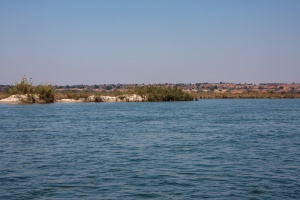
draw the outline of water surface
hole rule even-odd
[[[165,199],[300,199],[300,100],[202,100],[195,102],[135,103],[61,103],[38,105],[0,105],[0,199]]]

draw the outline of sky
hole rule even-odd
[[[199,83],[203,82],[258,83],[285,83],[300,82],[300,0],[294,0],[42,0],[0,0],[0,84],[13,84],[20,81],[24,75],[36,84],[46,83],[55,85],[129,83]]]

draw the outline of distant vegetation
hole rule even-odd
[[[136,94],[140,96],[145,100],[143,101],[190,101],[194,99],[195,98],[191,95],[187,93],[183,92],[183,90],[179,88],[175,87],[152,86],[136,86],[138,87],[133,87],[129,88],[125,91],[118,90],[110,91],[93,92],[83,91],[58,91],[55,95],[56,99],[76,99],[74,100],[83,99],[88,99],[91,95],[98,96],[112,96],[121,98],[125,95]]]
[[[179,88],[175,87],[152,86],[151,86],[146,86],[142,87],[137,87],[133,89],[134,93],[141,96],[151,102],[152,101],[191,101],[194,99],[193,96],[187,93],[183,92],[183,90]]]
[[[54,102],[55,98],[55,87],[52,86],[47,84],[35,86],[25,78],[22,78],[21,82],[20,83],[16,83],[16,85],[8,89],[8,94],[13,95],[26,95],[26,97],[24,101],[27,103],[37,103],[35,102],[44,103],[50,103]]]
[[[156,84],[152,85],[136,84],[124,84],[94,85],[90,86],[88,85],[54,86],[47,84],[34,86],[30,80],[23,78],[20,83],[16,83],[15,85],[0,85],[0,99],[4,99],[12,95],[20,95],[22,101],[29,103],[51,103],[61,99],[72,99],[90,102],[92,101],[99,102],[103,101],[103,96],[108,96],[117,97],[115,99],[127,101],[128,96],[135,94],[141,97],[140,101],[190,101],[196,99],[246,98],[300,98],[300,84],[261,84],[257,85],[249,84],[236,84],[226,83],[212,84],[208,83],[196,84]]]
[[[260,99],[265,98],[300,98],[300,93],[289,93],[281,92],[283,93],[267,92],[251,92],[233,93],[227,92],[223,93],[205,92],[192,92],[194,93],[191,93],[195,98],[200,99],[228,99],[226,98],[233,99],[237,99],[235,98],[242,99],[252,99],[256,98]]]
[[[132,94],[136,94],[142,97],[144,101],[190,101],[194,99],[193,96],[185,92],[181,89],[176,87],[150,86],[140,86],[129,88],[126,90],[103,91],[99,92],[79,91],[70,90],[62,91],[55,91],[55,87],[47,84],[35,86],[26,78],[22,78],[21,82],[16,84],[8,89],[6,94],[0,96],[4,98],[10,95],[25,95],[25,98],[22,98],[23,101],[27,103],[51,103],[58,99],[76,99],[74,100],[82,99],[87,100],[91,95],[96,96],[95,101],[98,102],[100,96],[114,96],[120,98],[125,97],[124,95]]]

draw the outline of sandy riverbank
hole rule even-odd
[[[23,101],[27,98],[26,97],[25,95],[12,95],[7,98],[2,99],[1,98],[0,103],[9,104],[21,104],[25,102]]]
[[[55,100],[55,102],[60,103],[72,103],[95,102],[140,102],[145,101],[145,99],[138,95],[134,94],[132,95],[124,95],[115,97],[113,96],[93,96],[95,95],[90,96],[87,98],[81,98],[77,100],[73,99],[59,99]],[[0,100],[0,103],[7,104],[22,104],[28,102],[27,99],[28,97],[25,95],[11,95],[10,97],[3,99]]]

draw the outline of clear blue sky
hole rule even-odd
[[[61,85],[70,84],[130,83],[167,83],[225,82],[244,83],[277,82],[300,82],[300,0],[94,0],[0,0],[0,84],[11,84],[19,81],[23,75],[33,78],[35,84],[48,83]]]

